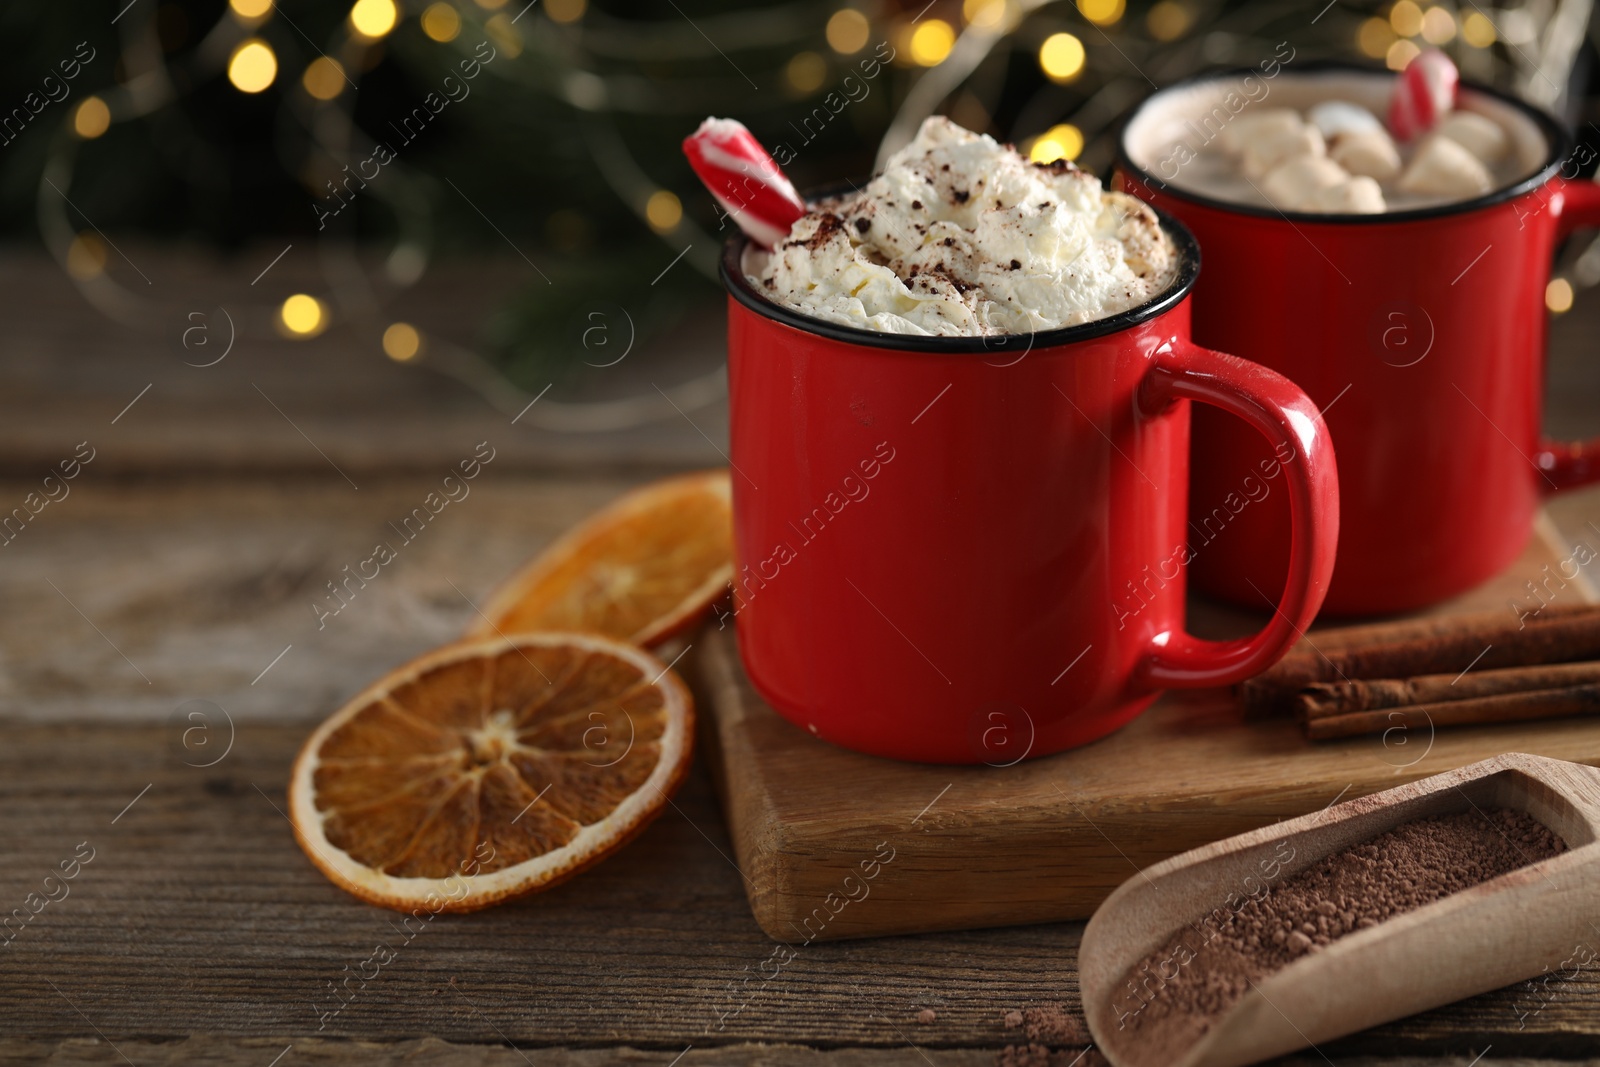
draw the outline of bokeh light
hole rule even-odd
[[[912,34],[909,45],[910,58],[918,65],[926,67],[936,66],[948,56],[954,44],[955,32],[952,26],[943,20],[934,18],[924,21],[918,25]]]
[[[345,70],[337,61],[327,57],[319,57],[311,62],[304,71],[301,79],[303,87],[309,95],[318,100],[329,101],[339,97],[347,84]]]
[[[1389,69],[1397,71],[1403,70],[1421,51],[1420,47],[1408,39],[1401,39],[1395,41],[1387,51],[1385,61]]]
[[[963,0],[962,11],[964,20],[970,25],[990,30],[1003,24],[1007,9],[1006,0]]]
[[[1050,128],[1047,132],[1035,140],[1029,150],[1029,157],[1032,162],[1045,164],[1064,159],[1072,162],[1080,155],[1084,145],[1084,136],[1079,128],[1070,124],[1060,124]]]
[[[1564,313],[1572,308],[1574,296],[1573,287],[1567,279],[1560,277],[1555,277],[1548,283],[1545,292],[1545,304],[1550,311],[1557,314]]]
[[[425,35],[436,42],[445,43],[455,39],[460,34],[461,22],[460,15],[452,4],[441,1],[429,5],[424,11],[419,22]]]
[[[327,311],[321,301],[307,294],[297,293],[287,298],[279,308],[278,323],[283,333],[291,337],[305,339],[321,333],[327,325]]]
[[[1473,11],[1464,18],[1461,29],[1463,38],[1468,45],[1478,48],[1486,48],[1492,45],[1498,37],[1493,22],[1481,12]]]
[[[1101,26],[1108,26],[1114,24],[1121,19],[1125,11],[1125,0],[1077,0],[1077,5],[1081,14],[1093,24]]]
[[[1063,32],[1050,35],[1041,46],[1038,54],[1039,64],[1046,75],[1057,81],[1067,81],[1077,76],[1083,70],[1086,54],[1083,44],[1075,35]]]
[[[104,272],[107,261],[107,251],[104,241],[95,233],[86,231],[75,236],[68,249],[66,257],[66,268],[72,277],[80,281],[86,281],[98,276]]]
[[[273,5],[272,0],[230,0],[229,7],[236,16],[243,19],[251,20],[260,18],[271,12]]]
[[[1412,37],[1418,35],[1422,29],[1423,17],[1421,9],[1413,0],[1397,0],[1390,12],[1389,21],[1395,33],[1403,37]]]
[[[485,23],[485,27],[497,48],[511,58],[516,58],[524,49],[523,41],[512,17],[503,12],[490,17]]]
[[[373,39],[381,38],[393,30],[399,18],[399,12],[393,0],[357,0],[350,12],[350,21],[353,28],[363,36]]]
[[[250,38],[240,43],[232,53],[227,70],[228,79],[235,88],[243,92],[252,94],[262,92],[273,84],[277,73],[277,59],[270,46],[258,38]]]
[[[73,116],[73,129],[78,136],[86,140],[97,138],[106,132],[110,125],[111,117],[109,108],[99,96],[89,96],[78,105]]]
[[[422,339],[420,332],[410,324],[403,322],[395,322],[386,328],[382,337],[382,346],[386,355],[398,362],[407,362],[415,358],[421,353]]]
[[[682,218],[682,207],[679,198],[671,191],[662,189],[652,193],[646,204],[646,217],[651,227],[659,233],[670,232],[678,226]]]
[[[843,8],[833,14],[826,23],[826,38],[829,45],[835,52],[847,55],[860,51],[867,43],[870,32],[870,23],[864,14],[852,8]]]
[[[1421,32],[1424,39],[1429,43],[1435,45],[1443,45],[1453,39],[1457,32],[1456,21],[1449,11],[1441,7],[1431,7],[1423,13]]]
[[[804,51],[794,56],[785,67],[786,80],[791,88],[800,93],[810,93],[821,87],[826,77],[828,63],[816,52]]]
[[[1372,17],[1363,21],[1358,34],[1358,45],[1363,54],[1374,59],[1383,59],[1397,38],[1387,19]]]
[[[571,24],[582,18],[586,10],[587,0],[545,0],[545,12],[551,20],[561,24]]]
[[[1176,0],[1160,0],[1150,10],[1146,17],[1147,29],[1156,40],[1164,42],[1173,41],[1183,36],[1193,24],[1193,13],[1187,5]]]

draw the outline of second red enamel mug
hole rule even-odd
[[[1225,685],[1261,671],[1278,659],[1317,613],[1332,568],[1339,518],[1333,450],[1316,408],[1299,389],[1271,370],[1191,343],[1189,295],[1201,263],[1191,235],[1163,217],[1181,256],[1180,276],[1163,296],[1112,318],[1045,333],[984,338],[911,336],[854,329],[812,319],[767,299],[745,276],[739,238],[726,247],[722,268],[728,299],[736,627],[741,658],[756,689],[783,716],[816,736],[862,752],[923,762],[1007,764],[1087,743],[1125,724],[1166,688]],[[1280,487],[1294,517],[1281,547],[1290,565],[1275,593],[1279,609],[1258,634],[1222,643],[1197,639],[1183,629],[1188,538],[1185,515],[1191,400],[1214,407],[1264,439],[1269,456],[1258,472]]]
[[[1377,215],[1309,215],[1223,202],[1184,186],[1188,155],[1174,150],[1175,141],[1199,152],[1234,113],[1343,98],[1382,114],[1396,75],[1343,64],[1304,64],[1267,78],[1260,71],[1211,73],[1157,92],[1132,115],[1120,140],[1121,187],[1178,217],[1197,235],[1207,266],[1193,296],[1195,341],[1253,360],[1290,378],[1322,407],[1339,454],[1342,521],[1338,558],[1325,610],[1350,616],[1414,610],[1470,589],[1512,564],[1524,545],[1543,497],[1600,478],[1597,443],[1555,443],[1540,435],[1547,322],[1544,296],[1556,243],[1575,228],[1600,224],[1600,187],[1577,179],[1566,133],[1547,114],[1488,88],[1463,85],[1458,106],[1488,115],[1508,131],[1523,177],[1467,202]],[[1252,472],[1269,451],[1231,420],[1202,409],[1194,415],[1190,502],[1196,588],[1265,610],[1287,573],[1290,507]]]

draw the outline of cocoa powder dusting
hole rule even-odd
[[[1498,810],[1474,811],[1415,820],[1322,860],[1274,885],[1266,885],[1232,909],[1222,907],[1178,932],[1127,972],[1113,997],[1111,1025],[1133,1029],[1137,1063],[1173,1063],[1259,980],[1350,933],[1365,929],[1566,850],[1564,841],[1526,813]]]
[[[1028,1043],[1009,1045],[1002,1049],[997,1059],[997,1067],[1104,1067],[1105,1062],[1098,1052],[1085,1048],[1091,1041],[1083,1016],[1071,1012],[1066,1005],[1053,1004],[1007,1012],[1001,1020],[1007,1029],[1021,1029]]]
[[[1083,1050],[1075,1048],[1051,1049],[1041,1044],[1033,1043],[1026,1045],[1011,1045],[1002,1049],[997,1058],[997,1067],[1107,1067],[1107,1061],[1094,1049]]]

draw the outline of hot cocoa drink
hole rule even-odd
[[[1542,165],[1548,147],[1526,120],[1489,98],[1455,90],[1453,67],[1438,82],[1409,67],[1405,76],[1380,79],[1339,75],[1300,75],[1286,71],[1270,82],[1254,74],[1202,82],[1170,93],[1161,110],[1144,113],[1128,139],[1140,165],[1177,189],[1237,204],[1311,214],[1375,214],[1433,207],[1473,199],[1526,178]],[[1415,61],[1430,69],[1434,52]]]

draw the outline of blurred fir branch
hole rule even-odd
[[[0,8],[0,26],[14,53],[0,70],[0,120],[84,41],[96,54],[65,91],[0,147],[0,229],[16,238],[32,232],[41,172],[85,97],[131,80],[128,54],[146,43],[173,82],[172,102],[79,145],[71,199],[101,227],[234,248],[281,236],[317,237],[331,182],[383,142],[396,158],[338,214],[337,233],[374,245],[403,244],[417,260],[494,254],[529,279],[482,330],[492,357],[518,382],[535,389],[596,358],[583,344],[587,310],[608,294],[641,293],[634,328],[641,343],[718,300],[713,268],[726,230],[678,151],[680,141],[709,112],[741,118],[765,144],[789,148],[786,169],[803,189],[868,174],[879,140],[901,109],[941,111],[1034,153],[1068,155],[1103,173],[1116,123],[1150,88],[1213,66],[1255,62],[1288,39],[1302,57],[1333,56],[1394,64],[1417,46],[1423,12],[1451,32],[1442,42],[1471,77],[1521,87],[1536,69],[1547,85],[1579,84],[1565,111],[1577,119],[1590,52],[1573,41],[1591,0],[1506,0],[1496,5],[1441,0],[1195,0],[795,0],[757,5],[731,0],[406,0],[398,26],[364,52],[342,53],[348,2],[285,0],[261,20],[237,19],[223,0],[106,0],[89,6],[14,3]],[[230,85],[216,55],[218,30],[258,35],[276,52],[277,78],[263,93],[242,93]],[[976,31],[995,39],[950,91],[906,97],[925,69],[937,66]],[[358,57],[333,105],[315,102],[301,78],[324,53]],[[414,137],[401,138],[401,126],[487,48],[495,57]],[[1075,42],[1077,65],[1051,71],[1044,50],[1063,35]],[[655,272],[683,251],[684,261],[653,287]]]

